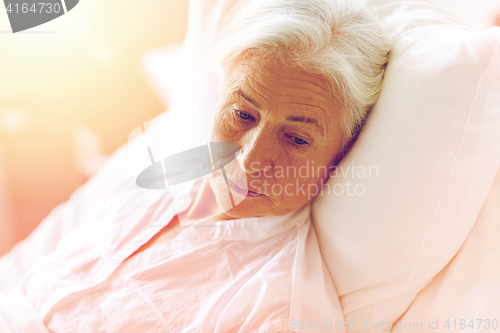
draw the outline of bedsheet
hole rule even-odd
[[[5,333],[47,333],[49,332],[43,323],[41,318],[31,305],[23,292],[19,289],[15,289],[5,295],[0,295],[0,332]]]

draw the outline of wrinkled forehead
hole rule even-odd
[[[339,109],[338,103],[333,99],[328,82],[320,75],[309,73],[299,67],[288,66],[278,59],[267,59],[262,61],[247,57],[241,60],[227,72],[223,94],[227,97],[237,95],[241,96],[255,107],[264,109],[280,105],[299,113],[310,111],[321,117],[322,123],[328,126],[330,122],[338,119]]]

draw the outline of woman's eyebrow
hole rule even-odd
[[[319,122],[315,118],[299,116],[288,116],[285,120],[292,122],[297,122],[302,123],[311,124],[315,125],[315,127],[322,135],[326,135],[323,127],[319,125]],[[251,99],[242,89],[240,85],[237,86],[229,92],[232,94],[235,94],[242,97],[243,98],[248,102],[258,109],[261,109],[261,105],[257,102],[256,101]]]
[[[314,124],[315,126],[318,130],[320,132],[324,135],[324,129],[319,125],[318,121],[314,118],[298,116],[289,116],[285,119],[292,122],[297,122],[309,124]]]
[[[259,103],[252,99],[246,94],[245,94],[241,88],[242,87],[238,87],[236,88],[230,92],[240,96],[255,107],[255,108],[260,109],[261,107],[261,105]]]

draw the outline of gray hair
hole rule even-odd
[[[376,101],[380,93],[385,69],[392,46],[392,40],[384,25],[362,2],[354,0],[247,0],[241,2],[232,15],[228,17],[228,22],[214,49],[214,54],[220,75],[224,78],[229,70],[248,54],[261,61],[273,57],[281,60],[284,64],[298,67],[312,74],[318,74],[325,78],[331,89],[333,98],[344,107],[342,119],[344,150],[355,140],[371,108]]]

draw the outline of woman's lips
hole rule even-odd
[[[229,179],[228,179],[230,186],[233,190],[243,196],[247,196],[254,197],[264,196],[264,195],[250,190],[246,190],[241,188]]]

